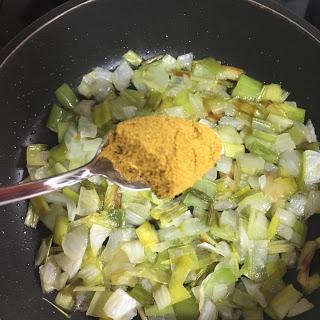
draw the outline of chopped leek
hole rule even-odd
[[[78,102],[78,98],[77,98],[72,90],[69,85],[65,83],[65,84],[62,85],[55,91],[56,97],[59,102],[63,107],[71,109],[75,107]]]
[[[253,100],[257,99],[262,89],[262,83],[256,80],[245,75],[241,75],[238,81],[236,86],[232,92],[232,96],[242,98],[242,99]]]
[[[120,120],[152,114],[161,114],[197,121],[215,131],[220,138],[223,148],[217,164],[187,190],[174,199],[159,199],[150,191],[128,191],[101,177],[93,177],[78,184],[31,200],[25,221],[26,226],[35,227],[39,219],[53,234],[42,241],[34,263],[39,267],[41,287],[45,293],[58,290],[54,306],[60,311],[79,310],[99,319],[130,320],[139,312],[143,319],[202,320],[232,319],[261,320],[264,312],[276,320],[296,315],[311,309],[312,305],[291,285],[283,281],[288,269],[298,267],[297,279],[305,293],[309,294],[320,288],[319,273],[309,274],[312,257],[319,248],[320,239],[306,242],[308,218],[320,210],[320,153],[314,126],[310,120],[305,124],[305,110],[286,100],[288,93],[278,84],[265,84],[246,75],[244,70],[222,64],[211,57],[196,61],[192,52],[175,57],[165,54],[145,61],[134,51],[130,50],[122,56],[124,60],[112,71],[99,67],[84,75],[77,90],[84,99],[79,100],[67,83],[56,90],[57,104],[52,106],[46,126],[57,134],[58,144],[50,149],[44,144],[32,144],[27,147],[27,167],[31,181],[66,172],[83,165],[92,160],[104,138]]]
[[[124,54],[123,57],[124,59],[132,65],[136,67],[137,67],[141,64],[142,60],[142,58],[136,53],[132,50],[130,50]]]
[[[288,313],[295,304],[302,298],[302,294],[298,291],[291,285],[288,285],[278,293],[274,296],[270,303],[270,308],[273,313],[280,319],[283,319]]]
[[[136,300],[142,305],[144,306],[151,305],[153,304],[154,300],[151,294],[151,293],[144,289],[141,285],[137,284],[135,287],[128,292],[129,295]]]

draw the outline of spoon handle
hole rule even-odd
[[[87,166],[82,167],[56,176],[30,182],[7,187],[0,187],[0,206],[11,203],[41,195],[75,184],[79,182],[92,176],[93,174]]]

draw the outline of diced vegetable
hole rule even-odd
[[[136,67],[140,65],[142,61],[142,58],[136,53],[132,50],[130,50],[124,54],[123,57],[124,59],[132,65]]]
[[[317,272],[310,274],[312,259],[320,246],[320,238],[306,242],[308,218],[320,211],[320,152],[315,129],[310,120],[305,124],[305,110],[286,100],[288,93],[278,84],[265,84],[246,75],[242,69],[224,65],[210,57],[196,61],[192,52],[175,57],[165,54],[144,61],[136,52],[129,50],[113,72],[99,66],[83,76],[77,90],[84,99],[79,100],[68,84],[63,84],[56,91],[57,104],[52,105],[46,126],[57,134],[58,144],[50,149],[44,144],[30,144],[26,151],[28,172],[31,180],[39,179],[66,172],[86,164],[93,159],[104,138],[119,121],[152,114],[159,114],[196,121],[216,132],[222,143],[222,151],[217,164],[188,189],[174,199],[160,199],[151,191],[129,191],[109,182],[105,177],[94,177],[75,185],[31,200],[25,220],[25,225],[35,228],[39,220],[53,233],[42,241],[35,260],[44,294],[58,290],[53,306],[69,318],[65,311],[79,310],[99,319],[132,320],[138,312],[142,319],[191,320],[195,319],[206,320],[229,319],[262,320],[264,313],[276,320],[301,314],[314,307],[292,285],[283,281],[288,269],[297,268],[297,279],[304,293],[309,294],[320,288],[320,277]]]
[[[114,293],[112,293],[108,300],[103,309],[106,316],[111,318],[115,320],[120,320],[125,318],[123,317],[130,317],[129,319],[133,318],[137,313],[137,307],[138,305],[136,300],[129,296],[126,292],[121,289],[117,289]]]
[[[298,291],[291,285],[289,285],[283,289],[278,293],[273,298],[270,303],[270,308],[273,313],[280,319],[283,319],[288,313],[295,304],[302,298],[302,294]]]
[[[262,83],[256,80],[245,75],[241,75],[238,81],[236,86],[232,92],[232,96],[234,97],[238,97],[244,99],[250,100],[254,100],[258,98],[261,92],[262,88]]]
[[[59,102],[62,106],[66,108],[73,109],[76,105],[78,103],[78,99],[68,84],[65,83],[62,85],[55,91],[56,97]]]

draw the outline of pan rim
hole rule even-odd
[[[6,44],[0,51],[0,72],[6,63],[10,58],[17,51],[35,35],[56,20],[73,11],[98,0],[71,0],[55,8],[39,18],[25,28]],[[280,5],[270,0],[240,0],[249,3],[262,9],[262,10],[266,10],[272,14],[279,17],[288,23],[292,24],[307,36],[317,43],[320,47],[320,30],[319,30],[308,22],[302,18],[297,16]]]

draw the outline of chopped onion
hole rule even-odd
[[[102,245],[109,235],[111,231],[111,230],[100,225],[94,224],[93,224],[90,230],[90,242],[91,248],[94,254],[98,254],[99,250],[101,249]]]
[[[193,58],[193,53],[189,53],[187,54],[181,55],[177,57],[177,62],[180,68],[188,70],[192,70],[191,69]]]
[[[124,291],[122,289],[118,289],[112,293],[108,300],[103,309],[106,316],[115,320],[132,319],[137,313],[137,309],[138,305],[137,301],[130,296]]]
[[[217,320],[218,318],[218,314],[216,306],[210,299],[206,299],[203,303],[202,307],[200,309],[200,315],[198,319],[199,320]]]
[[[170,116],[173,117],[182,118],[186,118],[186,113],[183,107],[179,106],[175,106],[177,107],[172,107],[165,109],[165,113]]]
[[[80,116],[79,121],[79,126],[78,128],[80,133],[80,137],[83,138],[95,138],[97,133],[97,126],[85,117],[84,116]]]
[[[161,285],[155,289],[153,293],[153,296],[159,310],[163,309],[169,305],[171,304],[171,300],[170,295],[168,288],[164,285]]]
[[[76,275],[80,268],[82,261],[82,259],[74,260],[70,259],[66,254],[62,253],[61,253],[54,256],[54,259],[57,265],[68,274],[69,278],[71,279]]]
[[[126,61],[122,61],[120,64],[113,73],[112,75],[112,79],[113,83],[116,88],[116,89],[120,91],[125,89],[129,86],[131,78],[133,74],[133,71],[129,65]]]
[[[88,239],[88,230],[86,226],[82,225],[82,226],[78,227],[74,230],[70,232],[65,235],[62,241],[62,247],[65,254],[72,260],[81,260],[84,254],[87,247]]]
[[[133,241],[125,242],[121,247],[121,248],[127,255],[131,263],[136,264],[143,262],[145,259],[144,248],[141,243],[137,240]]]

